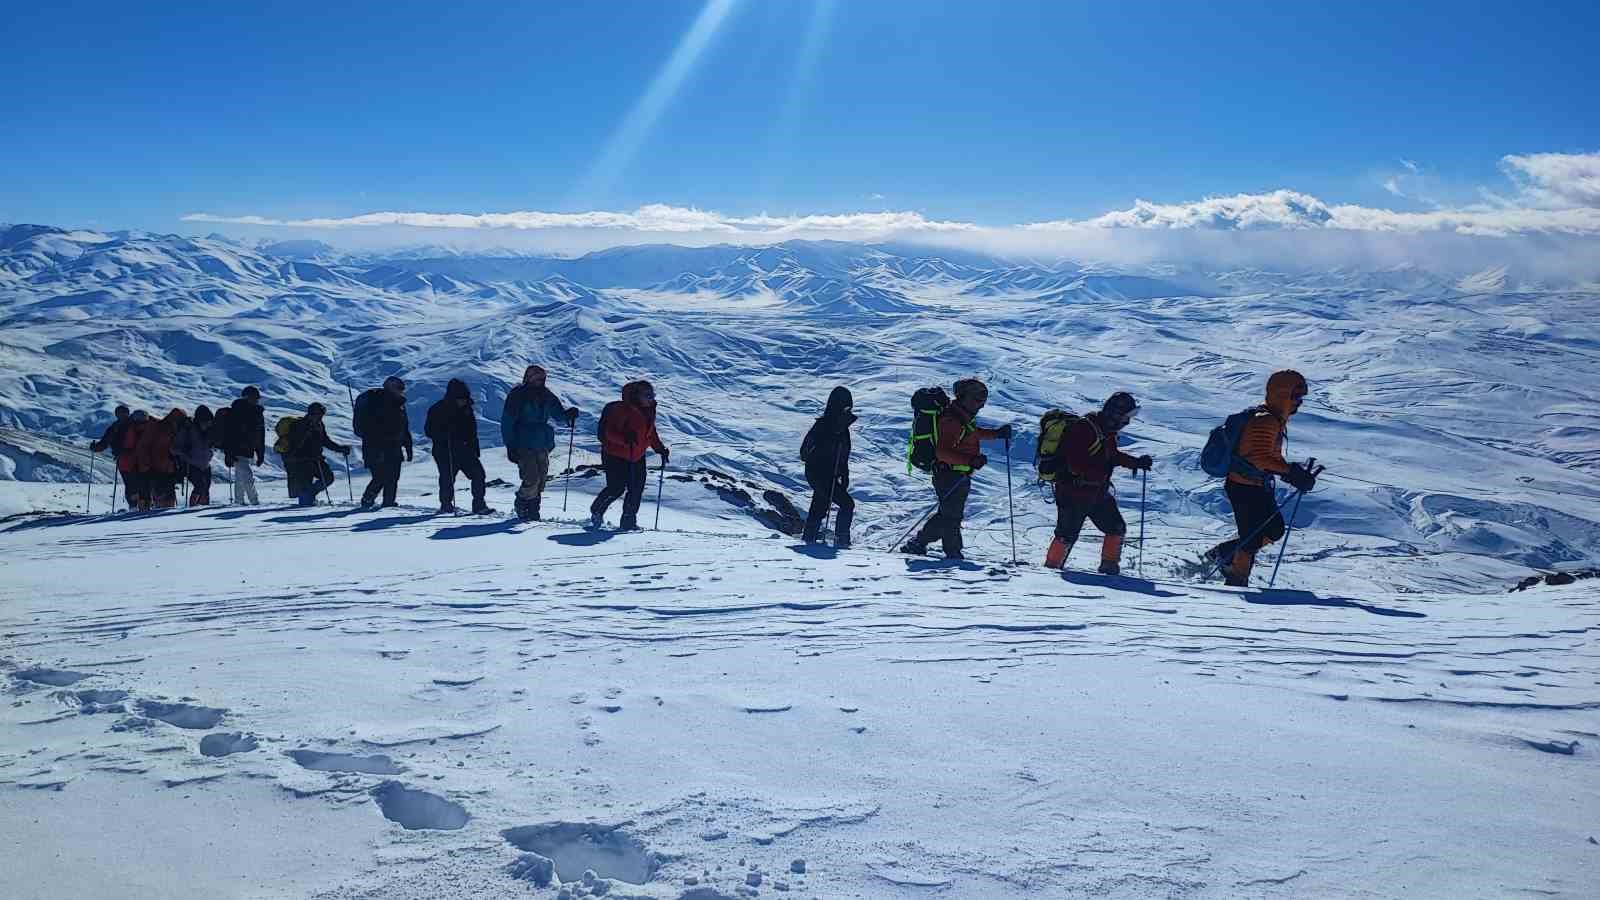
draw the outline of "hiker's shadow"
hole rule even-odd
[[[1142,578],[1123,576],[1106,576],[1065,570],[1060,574],[1063,581],[1079,586],[1107,588],[1121,592],[1132,593],[1159,598],[1171,598],[1183,596],[1182,594],[1161,589],[1153,582]]]
[[[439,529],[428,537],[433,540],[447,540],[477,537],[499,534],[514,533],[519,523],[515,518],[501,521],[484,522],[444,527]]]
[[[387,517],[376,518],[356,524],[351,530],[355,532],[369,532],[382,530],[427,522],[436,518],[438,514],[430,513],[409,516]]]
[[[906,567],[909,573],[918,574],[959,571],[970,572],[984,572],[984,567],[968,560],[928,559],[911,559],[906,561]]]
[[[818,560],[831,560],[838,558],[838,549],[822,544],[798,544],[788,547],[796,554]]]
[[[267,523],[278,524],[293,524],[323,521],[348,517],[363,512],[358,508],[346,508],[316,513],[298,515],[280,516],[263,520]]]
[[[1320,597],[1309,591],[1285,590],[1266,590],[1255,593],[1245,593],[1240,595],[1246,602],[1260,605],[1305,606],[1358,609],[1378,616],[1412,618],[1425,618],[1426,614],[1418,611],[1397,609],[1377,606],[1348,598],[1336,597]]]
[[[549,535],[549,540],[565,546],[584,547],[595,546],[615,538],[616,532],[605,530],[587,530],[585,531]]]

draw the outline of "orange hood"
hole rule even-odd
[[[1274,373],[1269,377],[1266,388],[1266,406],[1283,420],[1287,420],[1293,413],[1295,406],[1293,395],[1298,392],[1304,392],[1308,390],[1307,382],[1301,374],[1293,370],[1281,370]]]

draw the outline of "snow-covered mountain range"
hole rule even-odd
[[[1376,557],[1372,574],[1398,585],[1446,583],[1463,590],[1520,574],[1600,557],[1600,415],[1592,396],[1600,377],[1600,345],[1589,327],[1599,294],[1593,287],[1538,284],[1495,266],[1465,279],[1407,267],[1382,271],[1210,271],[1179,265],[1127,269],[1061,261],[1019,261],[913,246],[799,242],[763,247],[626,246],[577,258],[455,253],[429,248],[383,255],[345,253],[307,240],[249,245],[228,240],[20,225],[0,228],[0,426],[80,444],[98,433],[119,401],[152,410],[227,402],[243,384],[261,385],[270,421],[318,400],[331,404],[336,432],[348,422],[345,384],[359,390],[395,373],[409,381],[414,424],[452,376],[465,378],[477,396],[486,445],[497,445],[499,403],[529,361],[547,365],[556,391],[582,408],[579,449],[593,451],[593,416],[627,379],[649,377],[658,384],[664,432],[684,461],[794,492],[802,486],[795,462],[798,439],[834,383],[851,385],[861,417],[855,471],[868,538],[892,532],[925,500],[926,485],[906,475],[902,459],[911,390],[976,374],[994,389],[985,418],[1019,425],[1014,474],[1025,485],[1038,414],[1052,406],[1087,409],[1113,390],[1131,389],[1145,404],[1129,442],[1159,459],[1150,483],[1152,510],[1184,534],[1222,527],[1222,493],[1194,464],[1207,431],[1226,414],[1258,401],[1267,372],[1295,366],[1312,381],[1312,399],[1291,432],[1291,456],[1317,456],[1333,474],[1305,504],[1303,522],[1334,539],[1332,553]],[[57,459],[18,438],[0,441],[0,478],[71,478],[83,459]],[[1051,509],[1025,490],[1019,507],[1028,550],[1047,533]],[[976,519],[1005,513],[993,480],[978,491]]]

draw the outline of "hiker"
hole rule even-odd
[[[923,555],[932,541],[940,539],[946,560],[964,560],[961,527],[970,490],[972,474],[982,469],[988,460],[980,451],[980,441],[1010,440],[1013,431],[1009,424],[997,429],[982,428],[974,424],[976,415],[987,402],[988,390],[982,381],[968,378],[953,384],[954,398],[937,417],[934,439],[934,462],[932,480],[939,506],[917,535],[901,548],[901,552],[913,555]]]
[[[112,453],[113,464],[121,471],[120,458],[123,452],[122,439],[129,424],[130,412],[128,406],[119,404],[114,411],[114,420],[104,431],[101,437],[90,444],[90,451],[96,454],[108,450]],[[124,483],[124,494],[131,508],[134,503],[135,495],[131,486]]]
[[[335,480],[333,470],[321,454],[324,448],[348,457],[352,447],[333,441],[327,434],[324,421],[326,409],[319,401],[308,404],[304,417],[291,420],[283,440],[281,455],[285,468],[289,494],[296,499],[299,507],[315,506],[317,494],[324,492]]]
[[[222,444],[225,463],[234,475],[234,502],[244,505],[259,505],[259,500],[252,465],[264,465],[266,448],[264,415],[261,405],[259,388],[250,385],[241,391],[240,397],[234,400],[228,409]]]
[[[516,514],[524,521],[539,521],[543,486],[548,476],[550,453],[554,450],[556,438],[552,423],[563,421],[572,428],[580,412],[576,407],[563,408],[559,400],[546,386],[547,372],[541,366],[531,365],[526,368],[522,382],[507,395],[502,410],[501,433],[508,459],[517,465],[521,482],[516,495]]]
[[[176,481],[178,473],[173,451],[176,432],[188,424],[188,417],[181,409],[173,409],[161,420],[148,420],[139,432],[139,436],[133,449],[134,467],[140,478],[141,489],[139,506],[140,510],[173,508],[176,504]]]
[[[857,419],[853,412],[853,396],[846,387],[838,386],[830,393],[823,415],[817,418],[802,442],[800,454],[805,466],[805,476],[813,494],[802,537],[806,544],[817,543],[822,525],[835,503],[839,509],[834,535],[834,547],[847,548],[850,544],[850,531],[855,504],[848,492],[851,444],[850,427]]]
[[[1233,449],[1224,488],[1233,511],[1240,537],[1216,545],[1208,555],[1222,564],[1226,585],[1247,587],[1257,552],[1264,546],[1284,538],[1285,524],[1276,504],[1275,478],[1280,476],[1298,491],[1309,492],[1315,488],[1316,474],[1298,463],[1289,464],[1282,455],[1289,418],[1299,410],[1309,389],[1305,378],[1294,370],[1281,370],[1268,377],[1265,404],[1250,411]]]
[[[148,415],[143,409],[132,412],[119,437],[120,451],[115,454],[118,468],[124,482],[129,511],[148,508],[146,483],[147,478],[144,472],[136,463],[137,451],[145,431],[152,424]]]
[[[397,507],[397,490],[403,462],[410,462],[413,458],[413,445],[406,405],[404,381],[392,375],[383,382],[383,386],[363,392],[355,401],[354,422],[356,434],[362,441],[363,460],[372,477],[362,496],[361,507],[369,509],[373,508],[381,492],[383,508]]]
[[[619,527],[623,531],[639,530],[637,516],[647,478],[647,469],[644,459],[647,450],[653,449],[660,457],[663,468],[671,457],[656,430],[656,404],[654,388],[649,381],[640,380],[624,385],[620,401],[609,402],[602,411],[598,427],[606,484],[590,507],[590,525],[596,528],[603,526],[605,510],[619,497],[623,497],[623,509]]]
[[[1118,507],[1111,479],[1115,467],[1120,466],[1134,471],[1149,470],[1154,462],[1148,454],[1134,458],[1118,449],[1118,434],[1128,426],[1139,408],[1136,399],[1128,392],[1116,392],[1107,399],[1100,410],[1080,417],[1073,417],[1067,424],[1058,448],[1055,484],[1056,524],[1054,538],[1047,551],[1044,566],[1061,570],[1087,519],[1091,520],[1103,535],[1099,573],[1109,575],[1120,575],[1120,560],[1126,525]]]
[[[189,506],[203,506],[209,504],[209,493],[212,481],[211,462],[213,451],[210,432],[215,417],[208,407],[200,404],[173,437],[173,452],[178,462],[178,483],[186,477],[192,488],[188,501]]]
[[[465,382],[459,379],[452,379],[448,382],[444,398],[431,406],[426,416],[424,433],[432,442],[432,452],[439,476],[440,513],[454,513],[454,483],[457,472],[466,475],[470,481],[473,501],[472,512],[476,515],[492,514],[485,500],[486,473],[481,462],[477,420],[470,391]]]

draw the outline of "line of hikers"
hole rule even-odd
[[[266,432],[259,391],[254,385],[214,415],[203,405],[191,417],[176,408],[161,420],[119,405],[114,421],[90,450],[111,450],[133,509],[171,508],[177,485],[189,479],[191,506],[209,503],[212,453],[219,448],[234,476],[235,503],[259,504],[252,467],[265,462]],[[1298,411],[1309,388],[1300,373],[1284,369],[1268,378],[1265,404],[1241,411],[1214,430],[1201,457],[1202,469],[1223,478],[1240,536],[1212,547],[1208,555],[1231,585],[1246,585],[1258,550],[1286,534],[1273,487],[1279,476],[1301,493],[1313,490],[1320,467],[1287,462],[1283,456],[1288,419]],[[1119,390],[1097,410],[1081,415],[1057,409],[1048,410],[1041,419],[1035,462],[1039,480],[1052,486],[1058,521],[1043,565],[1062,569],[1087,520],[1103,533],[1098,572],[1118,576],[1126,527],[1110,478],[1117,467],[1148,473],[1154,458],[1121,452],[1117,442],[1140,408],[1135,397]],[[974,475],[987,465],[981,442],[1012,441],[1013,426],[980,427],[975,419],[988,401],[988,387],[975,378],[955,382],[952,398],[940,388],[921,388],[912,397],[912,426],[907,448],[907,469],[929,474],[938,504],[900,551],[921,556],[938,540],[947,559],[963,559],[962,525]],[[599,528],[611,503],[623,499],[620,529],[635,530],[647,477],[645,455],[654,450],[664,466],[671,457],[656,428],[656,397],[650,381],[630,382],[600,413],[597,429],[606,484],[590,506],[590,524]],[[547,386],[547,371],[532,364],[505,398],[500,425],[507,458],[519,468],[516,515],[524,521],[538,521],[558,423],[573,429],[581,411],[564,405]],[[813,493],[801,538],[817,543],[829,514],[838,507],[833,543],[848,547],[855,504],[849,492],[853,395],[843,386],[835,388],[799,447],[806,479]],[[394,507],[402,464],[414,459],[403,380],[390,376],[381,386],[352,396],[353,425],[371,479],[362,495],[362,508]],[[469,479],[474,514],[494,514],[485,501],[486,483],[473,398],[465,381],[451,379],[441,400],[429,407],[424,428],[438,470],[440,512],[453,513],[456,475]],[[353,450],[327,436],[324,404],[313,402],[301,417],[285,416],[273,428],[292,498],[309,507],[335,480],[324,449],[347,457]]]

